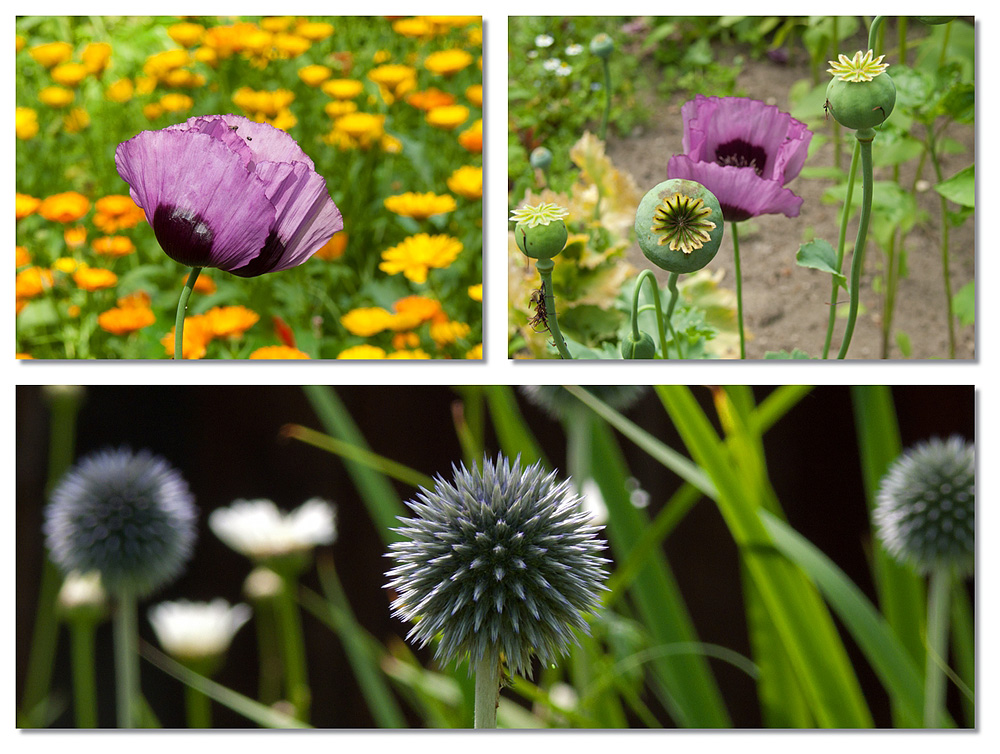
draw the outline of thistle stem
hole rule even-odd
[[[860,148],[862,169],[863,191],[862,204],[857,236],[852,256],[851,284],[850,289],[850,305],[847,324],[837,359],[845,359],[856,323],[859,305],[860,281],[863,268],[864,253],[871,212],[873,189],[872,143],[875,136],[874,129],[860,129],[855,133]]]
[[[113,624],[117,703],[117,719],[119,728],[127,729],[136,727],[137,716],[137,701],[141,692],[139,667],[137,601],[135,594],[123,589],[118,595],[118,602]]]
[[[746,359],[742,295],[742,282],[741,267],[739,247],[738,224],[735,222],[731,222],[734,253],[737,304],[737,311],[740,345],[740,359]]]
[[[931,572],[928,599],[927,636],[927,647],[924,702],[924,728],[941,728],[945,706],[946,679],[944,669],[947,662],[948,642],[948,627],[951,575],[949,568],[940,566]]]
[[[295,715],[299,720],[306,721],[310,700],[301,616],[295,598],[297,583],[293,576],[283,575],[284,585],[275,601],[286,681],[286,694],[295,711]]]
[[[211,729],[211,701],[205,694],[190,686],[185,686],[185,703],[188,729]]]
[[[842,210],[838,239],[836,271],[839,273],[842,269],[845,253],[847,226],[850,218],[853,199],[853,193],[860,153],[860,142],[855,141],[849,172],[844,206]],[[828,358],[836,317],[836,311],[838,292],[838,284],[835,278],[831,283],[830,306],[827,328],[822,354],[823,360]]]
[[[201,271],[202,267],[193,267],[188,277],[179,299],[175,322],[174,359],[183,359],[183,334],[185,313],[187,308],[187,303],[193,290],[194,285]]]
[[[71,650],[74,698],[75,724],[78,729],[92,729],[97,727],[96,680],[94,653],[96,626],[90,619],[72,619],[68,625],[71,641]]]
[[[633,291],[632,314],[631,322],[633,339],[638,340],[640,336],[640,331],[638,326],[639,296],[642,284],[648,278],[653,288],[653,299],[657,321],[660,348],[663,358],[667,359],[666,346],[666,331],[670,324],[669,320],[665,322],[661,308],[660,291],[656,283],[655,277],[651,270],[645,268],[639,275]]]
[[[544,299],[547,324],[561,358],[566,359],[573,359],[566,345],[559,328],[557,316],[551,276],[555,263],[550,259],[538,259],[536,263],[536,268],[540,275],[544,291]]]
[[[500,664],[497,650],[488,651],[478,662],[475,669],[474,729],[495,729],[497,725],[497,709],[499,701],[500,681]]]

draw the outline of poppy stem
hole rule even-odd
[[[845,359],[856,323],[859,305],[860,286],[861,274],[863,269],[864,253],[870,219],[873,193],[872,143],[876,132],[871,128],[857,130],[856,137],[860,148],[862,169],[863,191],[861,213],[855,245],[852,256],[852,262],[850,292],[850,304],[847,323],[843,339],[837,359]]]
[[[683,359],[684,357],[681,346],[680,340],[672,327],[672,315],[679,296],[677,284],[679,277],[679,273],[673,272],[669,274],[668,283],[668,289],[671,293],[666,313],[666,322],[676,346],[678,354],[678,358]],[[666,358],[666,352],[664,352],[664,358]]]
[[[742,281],[739,245],[738,227],[736,222],[732,222],[732,238],[734,250],[735,275],[737,303],[737,310],[740,344],[740,358],[746,360],[744,323],[742,297]]]
[[[540,275],[544,291],[544,298],[547,326],[562,359],[573,359],[565,343],[558,324],[551,274],[555,263],[550,259],[537,259],[536,268]]]
[[[604,109],[600,128],[599,137],[601,141],[605,140],[610,116],[611,98],[612,93],[610,67],[609,61],[606,57],[602,58],[604,77],[604,92],[605,96]]]
[[[842,269],[845,251],[847,224],[850,218],[853,199],[853,193],[860,153],[860,142],[856,141],[849,170],[846,195],[841,217],[838,240],[836,269],[839,274]],[[838,284],[835,278],[831,284],[830,305],[826,336],[823,348],[822,356],[823,360],[828,358],[833,331],[835,325],[838,289]]]
[[[187,303],[193,290],[194,285],[201,271],[202,267],[193,267],[188,277],[179,299],[175,323],[174,359],[183,359],[183,340],[184,318],[187,307]]]
[[[638,325],[639,301],[639,295],[643,283],[648,277],[653,288],[653,299],[657,321],[660,349],[664,359],[668,358],[666,351],[666,332],[669,327],[669,319],[665,320],[662,312],[660,296],[660,291],[656,283],[655,277],[651,270],[645,269],[639,275],[633,293],[631,325],[633,338],[638,341],[641,336]]]

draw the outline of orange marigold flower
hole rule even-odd
[[[104,233],[110,235],[121,229],[133,228],[145,219],[144,211],[136,204],[129,195],[111,194],[97,199],[95,203],[95,215],[93,219],[94,225]]]
[[[463,131],[459,134],[458,141],[461,146],[471,153],[482,153],[483,146],[482,143],[482,120],[478,119],[471,127]]]
[[[99,78],[107,68],[109,64],[112,51],[111,45],[104,42],[91,42],[86,45],[81,53],[81,59],[84,66],[89,73]]]
[[[421,349],[416,349],[412,350],[398,350],[387,354],[386,359],[401,359],[405,360],[412,359],[431,359],[431,356]]]
[[[286,31],[291,25],[294,19],[289,16],[279,16],[275,17],[266,17],[261,19],[260,24],[261,28],[274,33]]]
[[[80,288],[89,292],[92,292],[112,287],[117,284],[118,276],[110,270],[99,268],[95,268],[81,265],[73,274],[74,283]]]
[[[470,109],[462,105],[451,105],[432,108],[427,112],[425,118],[429,125],[446,130],[453,130],[463,124],[468,120],[470,113]]]
[[[401,272],[411,281],[417,283],[425,283],[430,268],[444,268],[449,266],[463,249],[463,245],[459,240],[447,235],[438,235],[432,236],[426,233],[421,233],[404,239],[401,243],[382,252],[383,261],[379,266],[381,270],[391,275]]]
[[[57,86],[47,86],[40,91],[38,95],[39,100],[44,104],[55,109],[60,109],[68,106],[75,100],[75,95],[73,91]]]
[[[406,96],[406,102],[417,109],[425,112],[437,107],[449,106],[455,103],[455,97],[451,94],[432,87],[425,90],[414,92]]]
[[[473,85],[466,88],[465,93],[466,98],[475,106],[481,108],[482,106],[482,99],[483,89],[482,85],[478,84],[477,85]]]
[[[133,306],[126,307],[115,307],[98,315],[98,323],[101,328],[114,335],[126,335],[155,323],[155,316],[150,308]]]
[[[259,321],[259,314],[245,307],[238,306],[214,307],[205,312],[204,316],[214,337],[222,337],[237,338],[241,336],[251,327]]]
[[[149,308],[151,304],[151,296],[145,291],[139,290],[117,300],[117,305],[122,308]]]
[[[326,261],[334,261],[340,258],[345,252],[348,240],[348,234],[345,232],[339,232],[334,235],[325,245],[315,252],[314,257]]]
[[[35,137],[39,130],[38,120],[36,111],[30,108],[20,107],[16,107],[16,137],[23,140],[29,140]]]
[[[20,220],[36,212],[43,201],[26,194],[16,193],[16,219]]]
[[[69,87],[75,87],[87,76],[88,70],[83,64],[74,62],[66,62],[56,66],[51,70],[50,75],[55,82],[61,85]]]
[[[192,291],[202,294],[210,294],[215,293],[217,289],[217,285],[211,277],[207,273],[204,269],[203,271],[196,280]]]
[[[82,247],[86,241],[87,235],[87,230],[85,226],[68,227],[64,231],[64,241],[69,248],[74,249]]]
[[[423,296],[417,295],[410,295],[396,301],[393,305],[393,309],[399,314],[403,314],[415,316],[420,323],[434,319],[443,313],[442,307],[439,301]]]
[[[471,201],[477,200],[482,197],[483,185],[482,187],[483,172],[481,167],[471,166],[462,166],[454,171],[447,180],[449,190]]]
[[[181,22],[168,27],[167,32],[173,41],[185,48],[190,48],[195,46],[201,39],[205,31],[205,27],[199,24],[187,22]]]
[[[462,70],[472,63],[473,57],[466,51],[459,49],[451,49],[432,53],[425,59],[424,67],[433,73],[446,76],[450,76]]]
[[[71,45],[65,42],[59,41],[42,44],[35,46],[29,49],[29,53],[38,63],[47,68],[51,68],[70,59],[72,55],[73,49]]]
[[[407,192],[403,194],[387,197],[384,201],[384,205],[389,211],[401,216],[410,217],[417,220],[425,220],[432,216],[453,211],[457,206],[454,198],[449,195],[437,195],[432,192],[422,193]]]
[[[471,329],[469,325],[465,323],[454,321],[432,323],[430,329],[430,333],[431,337],[437,344],[440,347],[451,344],[464,337],[470,333]]]
[[[339,353],[337,359],[373,360],[378,359],[385,359],[387,355],[384,349],[365,344],[350,347]]]
[[[125,236],[105,236],[95,239],[92,243],[92,247],[95,253],[105,257],[116,258],[128,255],[135,252],[136,248],[131,239]]]
[[[261,347],[250,354],[249,359],[262,360],[300,360],[311,359],[308,354],[298,349],[292,347],[280,345]]]
[[[31,255],[24,246],[16,246],[16,267],[21,267],[31,263]]]
[[[392,339],[392,347],[398,351],[409,349],[413,349],[419,346],[420,340],[419,336],[413,332],[397,332]]]
[[[200,359],[205,356],[208,344],[212,339],[212,333],[209,324],[203,315],[195,315],[184,319],[182,353],[183,359]],[[176,328],[171,328],[170,332],[160,340],[165,349],[167,356],[173,358],[175,350],[175,340]]]
[[[35,358],[29,354],[25,353],[16,353],[15,358],[19,360],[32,360]]]
[[[64,223],[75,222],[84,216],[90,209],[90,203],[87,198],[75,191],[70,191],[50,196],[43,200],[37,210],[39,214],[47,220]]]
[[[327,95],[340,100],[349,100],[354,98],[361,94],[364,89],[364,85],[361,81],[354,79],[339,78],[326,81],[322,84],[321,89]]]
[[[16,299],[23,299],[32,298],[41,294],[52,287],[53,279],[51,271],[38,267],[29,267],[16,275]]]
[[[163,109],[161,105],[157,103],[149,103],[144,106],[142,111],[144,116],[151,121],[155,120],[162,116],[163,112]]]

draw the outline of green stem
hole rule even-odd
[[[282,575],[284,582],[283,589],[275,601],[285,674],[287,699],[295,708],[295,718],[306,722],[310,701],[310,694],[307,678],[307,669],[301,617],[296,601],[297,582],[293,576]]]
[[[878,40],[878,35],[882,22],[885,20],[886,16],[875,16],[869,30],[868,46],[877,56]]]
[[[864,253],[871,212],[873,189],[872,143],[876,134],[873,129],[861,129],[856,132],[856,137],[860,146],[862,168],[863,190],[861,213],[856,241],[852,256],[852,263],[849,314],[844,336],[837,359],[845,359],[856,323],[859,304],[861,274],[863,269]]]
[[[544,300],[547,324],[561,358],[566,359],[573,359],[562,336],[558,323],[551,275],[555,263],[550,259],[538,259],[535,265],[540,275],[544,292]]]
[[[746,360],[744,322],[743,315],[742,292],[742,281],[739,245],[738,226],[736,222],[732,222],[732,237],[734,252],[735,272],[737,303],[737,310],[740,345],[740,358]]]
[[[140,686],[138,639],[137,597],[132,593],[124,590],[118,594],[118,602],[113,624],[116,680],[117,710],[118,727],[126,729],[137,727],[137,701],[141,692]]]
[[[608,58],[603,58],[604,84],[605,99],[603,112],[599,135],[601,141],[605,140],[610,114],[612,88],[611,84],[610,66]]]
[[[632,314],[631,322],[633,338],[637,340],[641,337],[638,325],[638,318],[639,308],[638,304],[640,291],[644,281],[648,279],[653,289],[653,299],[657,323],[660,348],[663,358],[667,359],[666,346],[666,332],[671,323],[664,319],[661,307],[660,292],[654,275],[651,270],[645,269],[639,275],[633,291]]]
[[[183,359],[183,339],[184,319],[188,301],[192,292],[196,280],[202,268],[200,267],[193,267],[188,277],[179,299],[175,322],[174,359]]]
[[[679,297],[678,284],[679,273],[673,272],[669,274],[668,283],[668,289],[670,293],[665,319],[667,325],[676,345],[679,359],[683,359],[684,357],[680,340],[672,326],[672,318],[673,312]],[[666,352],[664,347],[664,358],[666,358]]]
[[[842,269],[845,253],[847,226],[850,218],[853,199],[853,193],[860,153],[860,142],[856,141],[853,152],[849,172],[844,206],[842,210],[838,239],[836,271],[839,273]],[[827,360],[829,352],[836,318],[836,310],[839,287],[837,281],[832,279],[827,330],[822,353],[822,358]]]
[[[73,675],[75,721],[77,729],[92,729],[97,727],[97,700],[94,652],[96,626],[90,619],[77,619],[70,622],[68,626],[71,640],[71,652]]]
[[[951,574],[947,567],[941,565],[931,572],[928,599],[927,638],[927,648],[924,703],[924,726],[928,728],[939,728],[944,717],[946,682],[944,668],[947,662],[948,642],[948,626]]]
[[[500,679],[500,663],[497,651],[495,649],[487,652],[483,658],[476,664],[475,672],[474,729],[495,729],[497,725],[497,708],[499,701]]]
[[[188,728],[204,730],[212,728],[211,715],[211,700],[202,692],[190,686],[185,686],[185,703]]]
[[[942,275],[945,292],[949,342],[949,358],[954,359],[956,354],[956,346],[953,309],[953,298],[950,274],[949,236],[949,224],[947,204],[947,199],[942,195],[940,199],[941,215],[941,251]],[[935,136],[932,129],[928,129],[928,135],[927,150],[938,182],[943,181],[943,174],[938,156]]]

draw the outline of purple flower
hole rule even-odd
[[[144,131],[118,146],[115,157],[118,172],[129,185],[132,198],[143,209],[161,247],[173,259],[190,267],[216,267],[242,277],[251,277],[300,265],[344,227],[341,213],[329,196],[324,178],[315,171],[313,162],[286,132],[233,114],[192,117],[186,122],[155,131]]]
[[[790,218],[798,215],[803,200],[783,186],[800,173],[805,161],[812,134],[805,125],[777,108],[756,100],[733,97],[707,97],[699,95],[681,108],[684,125],[683,146],[685,154],[672,156],[668,163],[668,177],[692,180],[702,184],[718,198],[726,221],[736,222],[760,215],[782,213]]]

